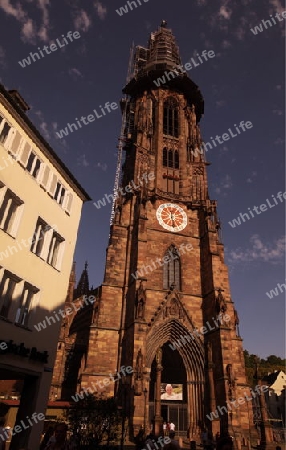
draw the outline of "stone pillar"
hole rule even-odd
[[[273,438],[272,429],[267,415],[266,408],[265,394],[264,393],[261,389],[262,384],[261,379],[258,379],[258,386],[259,384],[261,394],[257,397],[259,397],[259,401],[261,413],[261,444],[264,445],[268,444],[271,442],[273,442]]]
[[[156,353],[156,381],[155,402],[155,435],[158,436],[161,432],[162,425],[161,408],[161,376],[163,368],[161,364],[162,360],[162,350],[163,349],[159,348]]]
[[[208,379],[209,385],[210,405],[210,411],[213,412],[216,410],[215,389],[214,389],[213,368],[214,366],[212,362],[210,362],[208,368]],[[220,433],[220,420],[219,418],[212,420],[212,431],[214,437],[219,431]]]

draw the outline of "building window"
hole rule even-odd
[[[31,247],[31,251],[37,255],[37,256],[41,257],[43,246],[44,248],[45,236],[47,234],[51,227],[44,221],[40,218],[38,218],[35,231],[34,233],[32,242]]]
[[[54,194],[54,198],[61,206],[63,203],[64,199],[66,190],[60,182],[58,182],[56,186],[56,189]]]
[[[20,206],[24,202],[9,189],[7,189],[2,200],[0,208],[0,227],[1,229],[14,237],[16,234],[16,229],[18,225],[18,222],[20,210]]]
[[[175,246],[170,246],[165,255],[165,257],[168,257],[168,262],[164,263],[163,270],[163,289],[169,289],[173,285],[176,289],[181,290],[181,267],[179,254]]]
[[[4,270],[3,276],[0,285],[0,316],[5,318],[7,319],[9,318],[9,314],[12,303],[13,296],[16,284],[20,281],[21,281],[21,279],[7,270]]]
[[[36,178],[38,177],[39,172],[41,165],[41,161],[34,152],[31,152],[29,156],[26,168],[33,177]]]
[[[55,268],[58,268],[59,263],[60,259],[60,252],[61,246],[64,240],[58,233],[53,230],[53,233],[50,242],[48,255],[47,262]]]
[[[11,129],[11,126],[6,122],[3,127],[1,131],[0,132],[0,143],[4,144],[8,137],[10,129]]]
[[[179,136],[179,113],[178,102],[173,98],[169,98],[164,102],[163,125],[163,134],[165,135],[172,136],[178,138]]]
[[[167,150],[166,146],[163,150],[163,167],[173,168],[175,169],[179,169],[179,154],[177,150]]]
[[[58,270],[60,270],[60,266],[63,253],[64,238],[63,238],[49,225],[41,218],[39,217],[37,221],[36,227],[33,238],[31,247],[31,251],[52,266]]]
[[[39,289],[29,283],[25,282],[21,296],[20,303],[16,314],[15,323],[22,326],[27,327],[33,299],[34,295],[38,292],[39,292]]]

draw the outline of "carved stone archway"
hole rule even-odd
[[[169,318],[162,321],[160,320],[155,323],[150,330],[147,336],[146,349],[146,368],[150,370],[153,361],[156,355],[156,351],[166,343],[178,343],[173,347],[174,351],[178,351],[182,359],[187,375],[187,395],[188,415],[190,426],[190,433],[196,436],[203,425],[204,421],[204,367],[205,363],[204,348],[202,339],[194,335],[182,322],[179,318]],[[184,337],[188,337],[187,341]]]

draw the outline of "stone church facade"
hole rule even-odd
[[[251,402],[246,401],[238,407],[231,408],[231,402],[240,397],[252,398],[246,379],[242,342],[238,328],[239,321],[230,292],[228,271],[224,259],[224,247],[221,240],[216,201],[209,198],[205,156],[199,123],[204,110],[203,97],[198,87],[183,71],[170,74],[181,62],[175,38],[164,21],[155,33],[151,34],[147,48],[137,47],[135,53],[134,72],[124,90],[126,97],[121,103],[125,129],[121,137],[126,155],[123,170],[120,193],[116,198],[114,214],[107,251],[105,274],[103,284],[95,291],[96,303],[84,313],[82,347],[75,365],[76,377],[70,384],[66,381],[66,394],[61,391],[62,378],[54,379],[63,371],[59,361],[63,361],[61,347],[53,381],[53,389],[59,389],[57,396],[67,399],[76,390],[87,388],[112,374],[123,373],[120,380],[104,387],[105,395],[116,395],[128,420],[129,436],[135,437],[142,427],[147,433],[151,425],[156,433],[161,432],[163,420],[174,422],[178,431],[199,442],[202,431],[206,429],[214,434],[231,435],[240,443],[257,442],[257,434],[253,424]],[[159,86],[153,81],[167,73],[166,82]],[[88,282],[85,291],[79,289],[78,297],[89,292]],[[133,368],[132,374],[121,371],[128,366]],[[72,332],[69,345],[75,347]],[[210,415],[217,410],[217,417]],[[63,334],[62,343],[67,341]]]

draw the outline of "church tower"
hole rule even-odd
[[[203,97],[198,87],[182,69],[179,51],[172,33],[164,20],[157,31],[151,34],[147,48],[139,47],[135,49],[133,72],[124,90],[125,98],[121,103],[123,116],[123,134],[120,138],[124,144],[125,158],[120,188],[116,197],[108,247],[104,280],[100,292],[97,315],[90,328],[90,336],[85,366],[81,374],[81,388],[86,388],[117,372],[119,381],[104,385],[103,391],[110,395],[116,395],[128,420],[128,436],[135,437],[141,428],[148,432],[152,423],[155,433],[160,433],[163,421],[174,422],[178,434],[186,435],[187,431],[193,440],[200,441],[199,436],[204,429],[223,435],[231,435],[240,443],[254,440],[256,436],[253,426],[251,402],[250,390],[246,381],[242,342],[238,329],[238,318],[230,292],[228,272],[224,260],[224,248],[221,240],[216,201],[209,198],[205,158],[199,124],[204,110]],[[236,408],[232,402],[240,397],[245,399]],[[131,365],[133,372],[124,370]]]

